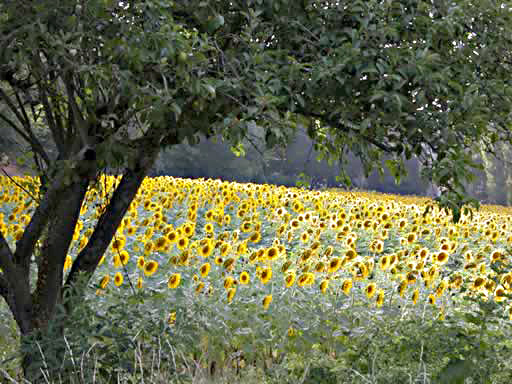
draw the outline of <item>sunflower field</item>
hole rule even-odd
[[[94,275],[85,302],[91,304],[76,320],[76,327],[89,327],[93,316],[96,322],[86,342],[101,344],[105,353],[121,342],[124,332],[137,336],[142,331],[152,343],[165,341],[173,353],[173,375],[189,373],[193,364],[212,375],[231,369],[246,371],[257,369],[300,382],[457,382],[471,377],[476,382],[500,382],[510,374],[512,307],[512,209],[486,205],[478,211],[468,211],[454,224],[450,213],[439,209],[431,199],[335,190],[315,191],[271,185],[242,184],[213,179],[146,178]],[[22,234],[33,208],[27,190],[37,193],[36,179],[0,177],[0,229],[12,246]],[[84,247],[119,178],[103,175],[87,195],[64,268],[66,274],[78,252]],[[138,359],[125,357],[129,373],[143,367],[141,350]]]

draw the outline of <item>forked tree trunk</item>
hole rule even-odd
[[[57,316],[57,310],[62,303],[62,295],[63,267],[73,236],[80,211],[89,183],[88,179],[84,179],[72,183],[63,190],[61,198],[49,221],[41,249],[37,257],[38,270],[36,287],[32,295],[32,309],[31,318],[27,319],[32,326],[22,334],[22,348],[23,358],[22,365],[25,377],[31,381],[36,382],[42,379],[42,370],[45,361],[48,367],[59,367],[59,363],[63,361],[65,350],[63,335],[63,321],[65,314],[61,313]]]
[[[76,182],[70,187],[69,192],[59,205],[48,225],[48,232],[42,247],[38,262],[38,277],[36,289],[32,295],[32,310],[27,320],[30,324],[29,328],[22,332],[23,369],[26,379],[32,382],[45,382],[42,371],[45,366],[44,356],[48,367],[60,367],[65,360],[66,348],[63,337],[66,317],[73,311],[73,305],[85,295],[86,286],[76,286],[77,282],[85,283],[89,280],[110,243],[125,214],[136,195],[141,184],[155,160],[158,152],[158,146],[141,153],[133,169],[126,170],[105,211],[99,219],[88,243],[78,255],[63,286],[63,266],[79,215],[81,205],[84,199],[88,184],[87,181]]]

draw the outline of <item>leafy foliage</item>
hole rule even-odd
[[[237,157],[245,153],[243,142],[252,130],[259,130],[267,148],[287,144],[297,128],[304,127],[328,162],[343,160],[348,150],[360,158],[366,172],[383,169],[381,158],[396,180],[404,175],[403,161],[415,154],[423,164],[423,176],[443,188],[439,203],[452,210],[454,222],[467,216],[463,205],[476,202],[466,196],[464,186],[478,166],[471,154],[478,147],[493,152],[495,143],[509,140],[511,90],[509,81],[511,12],[502,2],[465,0],[456,3],[421,1],[299,1],[283,0],[219,1],[208,0],[123,2],[114,0],[93,0],[82,3],[69,0],[26,2],[7,0],[0,5],[0,120],[31,148],[40,182],[31,198],[36,205],[25,229],[17,234],[15,250],[0,233],[0,293],[8,304],[23,335],[30,337],[46,330],[69,292],[73,292],[80,275],[90,280],[160,149],[182,143],[196,144],[200,135],[220,135],[229,142]],[[107,205],[102,207],[89,241],[74,261],[68,278],[63,285],[63,270],[87,191],[98,190],[100,170],[118,170],[123,176]],[[27,371],[41,375],[32,360],[40,357],[32,355],[25,359]],[[50,136],[54,146],[43,145],[44,136]],[[31,278],[37,272],[35,287]]]

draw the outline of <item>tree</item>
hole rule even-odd
[[[423,175],[444,189],[439,203],[452,208],[457,221],[462,205],[471,202],[465,195],[464,184],[472,175],[472,150],[482,145],[492,152],[495,141],[509,140],[511,89],[509,77],[512,59],[510,2],[462,0],[457,2],[409,0],[395,1],[234,0],[228,1],[198,0],[176,1],[56,0],[22,1],[4,0],[0,5],[0,99],[3,104],[0,119],[31,148],[40,181],[32,218],[14,247],[0,234],[0,294],[10,307],[23,337],[45,332],[61,303],[68,312],[73,309],[67,294],[79,295],[85,288],[76,282],[89,280],[160,149],[184,142],[197,143],[199,137],[220,134],[235,146],[242,142],[250,127],[262,128],[267,146],[285,145],[296,126],[305,126],[318,151],[338,162],[349,150],[361,159],[367,173],[379,166],[381,157],[389,156],[386,165],[397,180],[404,174],[403,160],[416,154],[422,163]],[[87,189],[92,186],[102,170],[121,169],[123,176],[85,248],[79,253],[68,275],[63,277],[63,266]],[[42,144],[33,122],[42,119],[56,151]],[[23,366],[28,377],[38,378],[34,355],[27,354]]]

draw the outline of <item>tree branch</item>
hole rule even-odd
[[[16,250],[14,254],[15,263],[21,266],[23,271],[28,275],[30,270],[29,265],[31,256],[33,252],[36,243],[39,239],[51,216],[51,212],[55,210],[60,199],[62,191],[66,189],[65,180],[65,169],[61,169],[59,173],[55,177],[36,209],[29,223],[25,229],[23,235],[16,245]]]
[[[0,296],[4,298],[7,302],[8,300],[9,292],[9,288],[8,283],[5,277],[4,278],[4,273],[0,273]]]
[[[2,232],[0,230],[0,268],[3,270],[3,274],[8,276],[15,271],[15,267],[13,260],[13,254]]]
[[[23,334],[31,329],[30,317],[26,315],[32,312],[32,302],[30,292],[30,285],[28,279],[17,267],[13,261],[13,254],[4,237],[0,230],[0,267],[3,271],[0,275],[0,294],[6,301],[17,322]]]
[[[26,141],[30,144],[30,138],[20,129],[16,125],[13,121],[6,116],[4,114],[0,113],[0,119],[1,119],[5,122],[18,134]]]
[[[61,300],[64,263],[75,231],[76,224],[80,215],[80,211],[89,183],[89,179],[83,178],[67,187],[61,194],[63,197],[60,201],[58,206],[54,211],[48,225],[48,229],[41,250],[38,262],[38,268],[36,288],[33,294],[34,302],[34,311],[40,314],[39,319],[45,322],[53,316],[56,306]]]
[[[19,134],[30,144],[34,152],[38,152],[48,165],[50,161],[46,152],[41,144],[37,139],[33,133],[30,128],[30,122],[27,115],[27,121],[25,118],[18,110],[11,99],[4,91],[1,87],[0,89],[0,95],[13,114],[14,114],[25,130],[25,135],[21,135],[21,129],[16,126],[13,122],[9,123],[7,118],[4,116],[2,119],[7,122]],[[17,93],[15,93],[19,103],[22,103]],[[26,117],[25,108],[22,109]]]
[[[70,125],[74,124],[77,130],[84,146],[90,146],[88,135],[88,130],[84,119],[74,98],[74,88],[71,83],[72,79],[68,79],[65,83],[65,85],[70,113]]]
[[[392,153],[398,151],[398,147],[394,146],[390,146],[384,143],[379,142],[374,138],[351,129],[350,127],[345,125],[340,121],[333,118],[330,118],[322,114],[312,112],[303,110],[300,110],[298,113],[304,116],[308,116],[322,121],[331,127],[339,129],[346,133],[353,133],[361,137],[361,138],[385,152]]]
[[[46,90],[48,85],[46,79],[40,78],[38,82],[38,90],[45,113],[46,119],[49,127],[52,134],[53,139],[57,147],[58,153],[63,153],[65,149],[64,140],[63,141],[64,133],[61,124],[58,125],[56,119],[54,115],[54,109],[51,104]],[[36,54],[35,59],[39,66],[42,68],[44,67],[40,57]]]
[[[9,180],[19,188],[22,190],[35,201],[38,202],[38,199],[33,196],[28,190],[18,183],[6,172],[4,167],[1,167],[2,171],[5,175],[5,176],[9,178]]]
[[[107,249],[122,219],[136,195],[143,180],[151,168],[156,158],[160,148],[152,140],[147,142],[149,145],[139,147],[139,156],[133,169],[126,170],[105,211],[99,219],[87,245],[79,254],[74,263],[66,281],[63,294],[65,295],[73,286],[81,273],[85,274],[87,281],[92,276],[101,258]]]

